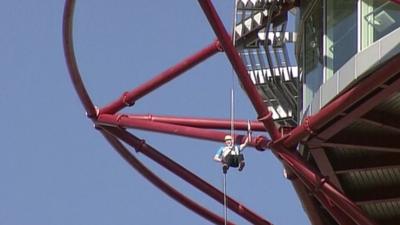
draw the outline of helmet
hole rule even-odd
[[[230,135],[226,135],[224,138],[225,141],[230,140],[232,140],[232,136]]]

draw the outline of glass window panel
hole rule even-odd
[[[250,61],[253,67],[253,69],[257,70],[261,69],[261,67],[258,55],[257,54],[256,49],[252,49],[249,51]]]
[[[336,71],[355,54],[357,53],[357,1],[339,0],[327,0],[326,15],[327,30],[326,39],[326,79],[331,78]]]
[[[317,1],[310,13],[305,19],[304,24],[304,30],[303,34],[304,42],[303,53],[304,61],[303,65],[305,90],[304,91],[304,104],[307,105],[310,103],[314,95],[318,90],[322,83],[323,79],[323,10],[322,1]]]
[[[362,23],[362,47],[363,49],[367,47],[392,31],[396,29],[400,26],[400,5],[389,1],[383,0],[363,0],[361,9],[362,11],[362,15],[361,19]]]

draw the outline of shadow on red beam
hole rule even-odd
[[[192,185],[201,191],[217,201],[222,204],[224,203],[223,197],[223,193],[199,177],[171,159],[161,153],[154,148],[135,136],[120,128],[102,126],[101,128],[112,134],[120,139],[140,152],[156,162],[168,170]],[[227,196],[227,207],[250,222],[254,224],[261,224],[270,225],[270,223],[258,215],[253,212],[243,205],[231,198],[232,197]]]
[[[337,207],[346,215],[354,221],[358,225],[378,225],[365,215],[357,205],[350,200],[343,194],[330,184],[328,180],[309,168],[300,158],[299,156],[294,153],[284,150],[280,151],[276,153],[292,170],[296,175],[306,186],[318,199],[319,195],[321,202],[327,210],[331,210],[332,202],[336,208]],[[337,215],[341,218],[334,218],[337,220],[346,219],[341,217],[341,212],[330,211],[331,215]],[[321,194],[326,197],[329,201],[326,201],[326,199],[321,198]]]
[[[220,142],[224,142],[224,138],[227,133],[219,131],[192,127],[158,122],[139,119],[130,118],[125,115],[102,114],[98,117],[97,124],[104,124],[110,126],[115,126],[127,128],[132,128],[149,131],[170,134],[194,138],[212,141]],[[249,146],[252,146],[259,150],[264,150],[269,147],[270,142],[267,138],[262,136],[252,137],[250,143],[249,141]],[[238,143],[242,143],[246,137],[246,135],[235,135],[235,141]]]
[[[218,41],[216,40],[206,47],[193,55],[183,60],[179,63],[169,68],[145,83],[130,91],[125,93],[118,99],[103,108],[100,109],[99,114],[106,113],[115,113],[125,107],[133,105],[135,101],[147,94],[163,85],[182,74],[186,71],[210,57],[218,52],[222,50],[220,46]]]
[[[344,213],[340,207],[338,207],[331,202],[328,197],[321,193],[316,193],[315,196],[321,203],[332,217],[338,224],[343,225],[356,225],[356,223],[348,216]]]
[[[166,116],[162,115],[142,114],[131,114],[127,115],[128,118],[139,119],[158,122],[180,125],[195,127],[199,128],[218,129],[224,129],[228,130],[231,129],[231,120],[226,119],[204,118],[184,117]],[[243,130],[248,131],[248,120],[234,120],[234,130]],[[255,121],[249,121],[251,131],[256,131],[265,132],[266,130],[264,126],[261,122]]]
[[[181,193],[165,182],[146,167],[138,160],[114,137],[101,128],[100,129],[101,132],[107,140],[126,161],[143,176],[150,182],[161,190],[169,196],[177,201],[189,209],[206,219],[213,223],[220,224],[224,224],[224,218],[217,215],[205,208],[201,206]],[[232,225],[235,223],[228,221],[228,224]]]

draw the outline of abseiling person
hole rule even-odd
[[[225,141],[225,145],[219,148],[217,152],[214,157],[214,160],[222,163],[223,165],[223,173],[226,174],[230,166],[231,167],[238,168],[239,172],[240,170],[241,172],[245,165],[243,153],[242,152],[247,145],[248,143],[248,138],[247,136],[243,144],[237,145],[233,145],[233,140],[231,135],[226,135],[224,139]]]

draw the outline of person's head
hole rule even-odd
[[[224,139],[225,140],[225,144],[230,147],[234,144],[233,143],[232,136],[230,135],[226,135]]]

